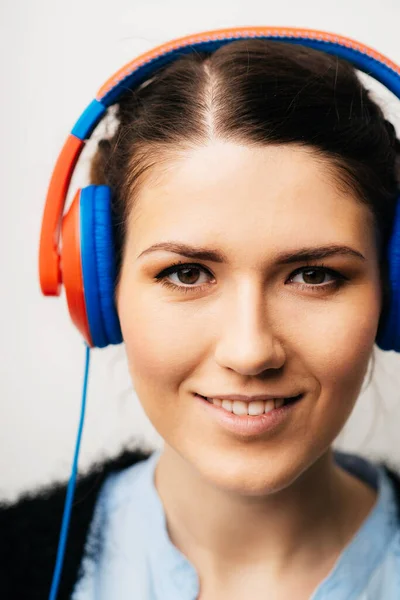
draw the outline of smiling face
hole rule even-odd
[[[206,146],[189,151],[157,171],[143,184],[130,217],[117,300],[117,304],[133,385],[148,417],[165,442],[215,486],[250,494],[263,494],[286,487],[326,452],[346,421],[360,392],[374,343],[381,307],[381,290],[372,214],[352,193],[339,190],[327,166],[310,151],[294,146],[249,147],[214,141]],[[303,398],[277,428],[259,435],[243,436],[227,431],[209,414],[196,394],[211,397],[226,394],[289,396],[304,392]],[[307,261],[282,262],[281,255],[330,245],[346,246],[354,251]],[[221,256],[190,257],[161,248],[148,250],[152,245],[173,242],[216,252]],[[190,270],[165,271],[177,262],[192,265]],[[310,270],[323,264],[325,271]]]

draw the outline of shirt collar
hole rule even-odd
[[[342,552],[328,576],[321,582],[310,600],[337,600],[337,587],[343,588],[354,594],[362,590],[372,571],[383,558],[392,539],[396,528],[397,511],[394,491],[390,481],[382,466],[376,466],[358,456],[335,451],[334,455],[337,462],[344,468],[375,487],[378,493],[376,503],[368,516],[352,539]],[[148,551],[157,600],[164,600],[178,597],[184,600],[195,600],[199,593],[199,579],[195,568],[183,554],[173,545],[167,530],[165,512],[154,483],[154,472],[162,450],[156,450],[148,460],[148,468],[143,471],[147,488],[146,501],[143,505],[149,525],[149,540]]]

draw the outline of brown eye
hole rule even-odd
[[[302,289],[306,290],[308,289],[312,291],[325,290],[329,288],[338,288],[347,279],[344,275],[333,269],[322,266],[304,267],[297,269],[291,276],[289,281],[298,285]],[[295,278],[299,278],[297,282]]]
[[[326,272],[320,270],[310,269],[306,271],[303,271],[302,275],[305,282],[305,283],[313,285],[320,284],[324,283],[324,280],[327,274]]]
[[[199,278],[199,269],[197,268],[192,267],[186,268],[188,267],[177,270],[176,269],[176,273],[180,282],[189,285],[195,284]]]
[[[157,275],[156,278],[159,282],[168,287],[185,292],[188,291],[198,291],[211,282],[215,282],[215,279],[209,271],[200,265],[192,264],[176,264],[166,269]],[[175,280],[171,279],[174,277],[176,278]],[[200,278],[203,274],[203,279]]]

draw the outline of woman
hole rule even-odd
[[[166,444],[149,457],[141,451],[128,452],[79,481],[59,597],[85,600],[138,598],[164,600],[319,599],[394,599],[400,597],[400,540],[399,479],[387,466],[332,450],[332,444],[350,416],[365,378],[389,292],[386,250],[394,218],[399,184],[399,142],[394,129],[348,63],[319,51],[280,42],[256,39],[234,41],[212,52],[192,52],[163,67],[137,89],[127,92],[118,103],[118,127],[112,138],[101,140],[92,164],[91,182],[108,185],[113,191],[117,269],[115,300],[133,385],[144,410]],[[25,514],[41,539],[41,556],[32,568],[29,595],[12,597],[45,597],[56,540],[49,512],[59,519],[64,489],[60,486],[3,511],[4,519],[21,525]],[[9,585],[15,594],[17,582],[9,575]],[[46,570],[43,549],[49,552]]]

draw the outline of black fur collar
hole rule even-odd
[[[0,504],[0,596],[6,600],[46,600],[49,594],[55,562],[66,492],[67,481],[22,495],[15,504]],[[88,474],[78,477],[76,486],[62,573],[57,600],[69,600],[77,579],[82,558],[88,528],[91,521],[98,493],[105,479],[110,473],[119,471],[147,458],[151,454],[138,450],[126,450],[117,457],[94,465]]]

